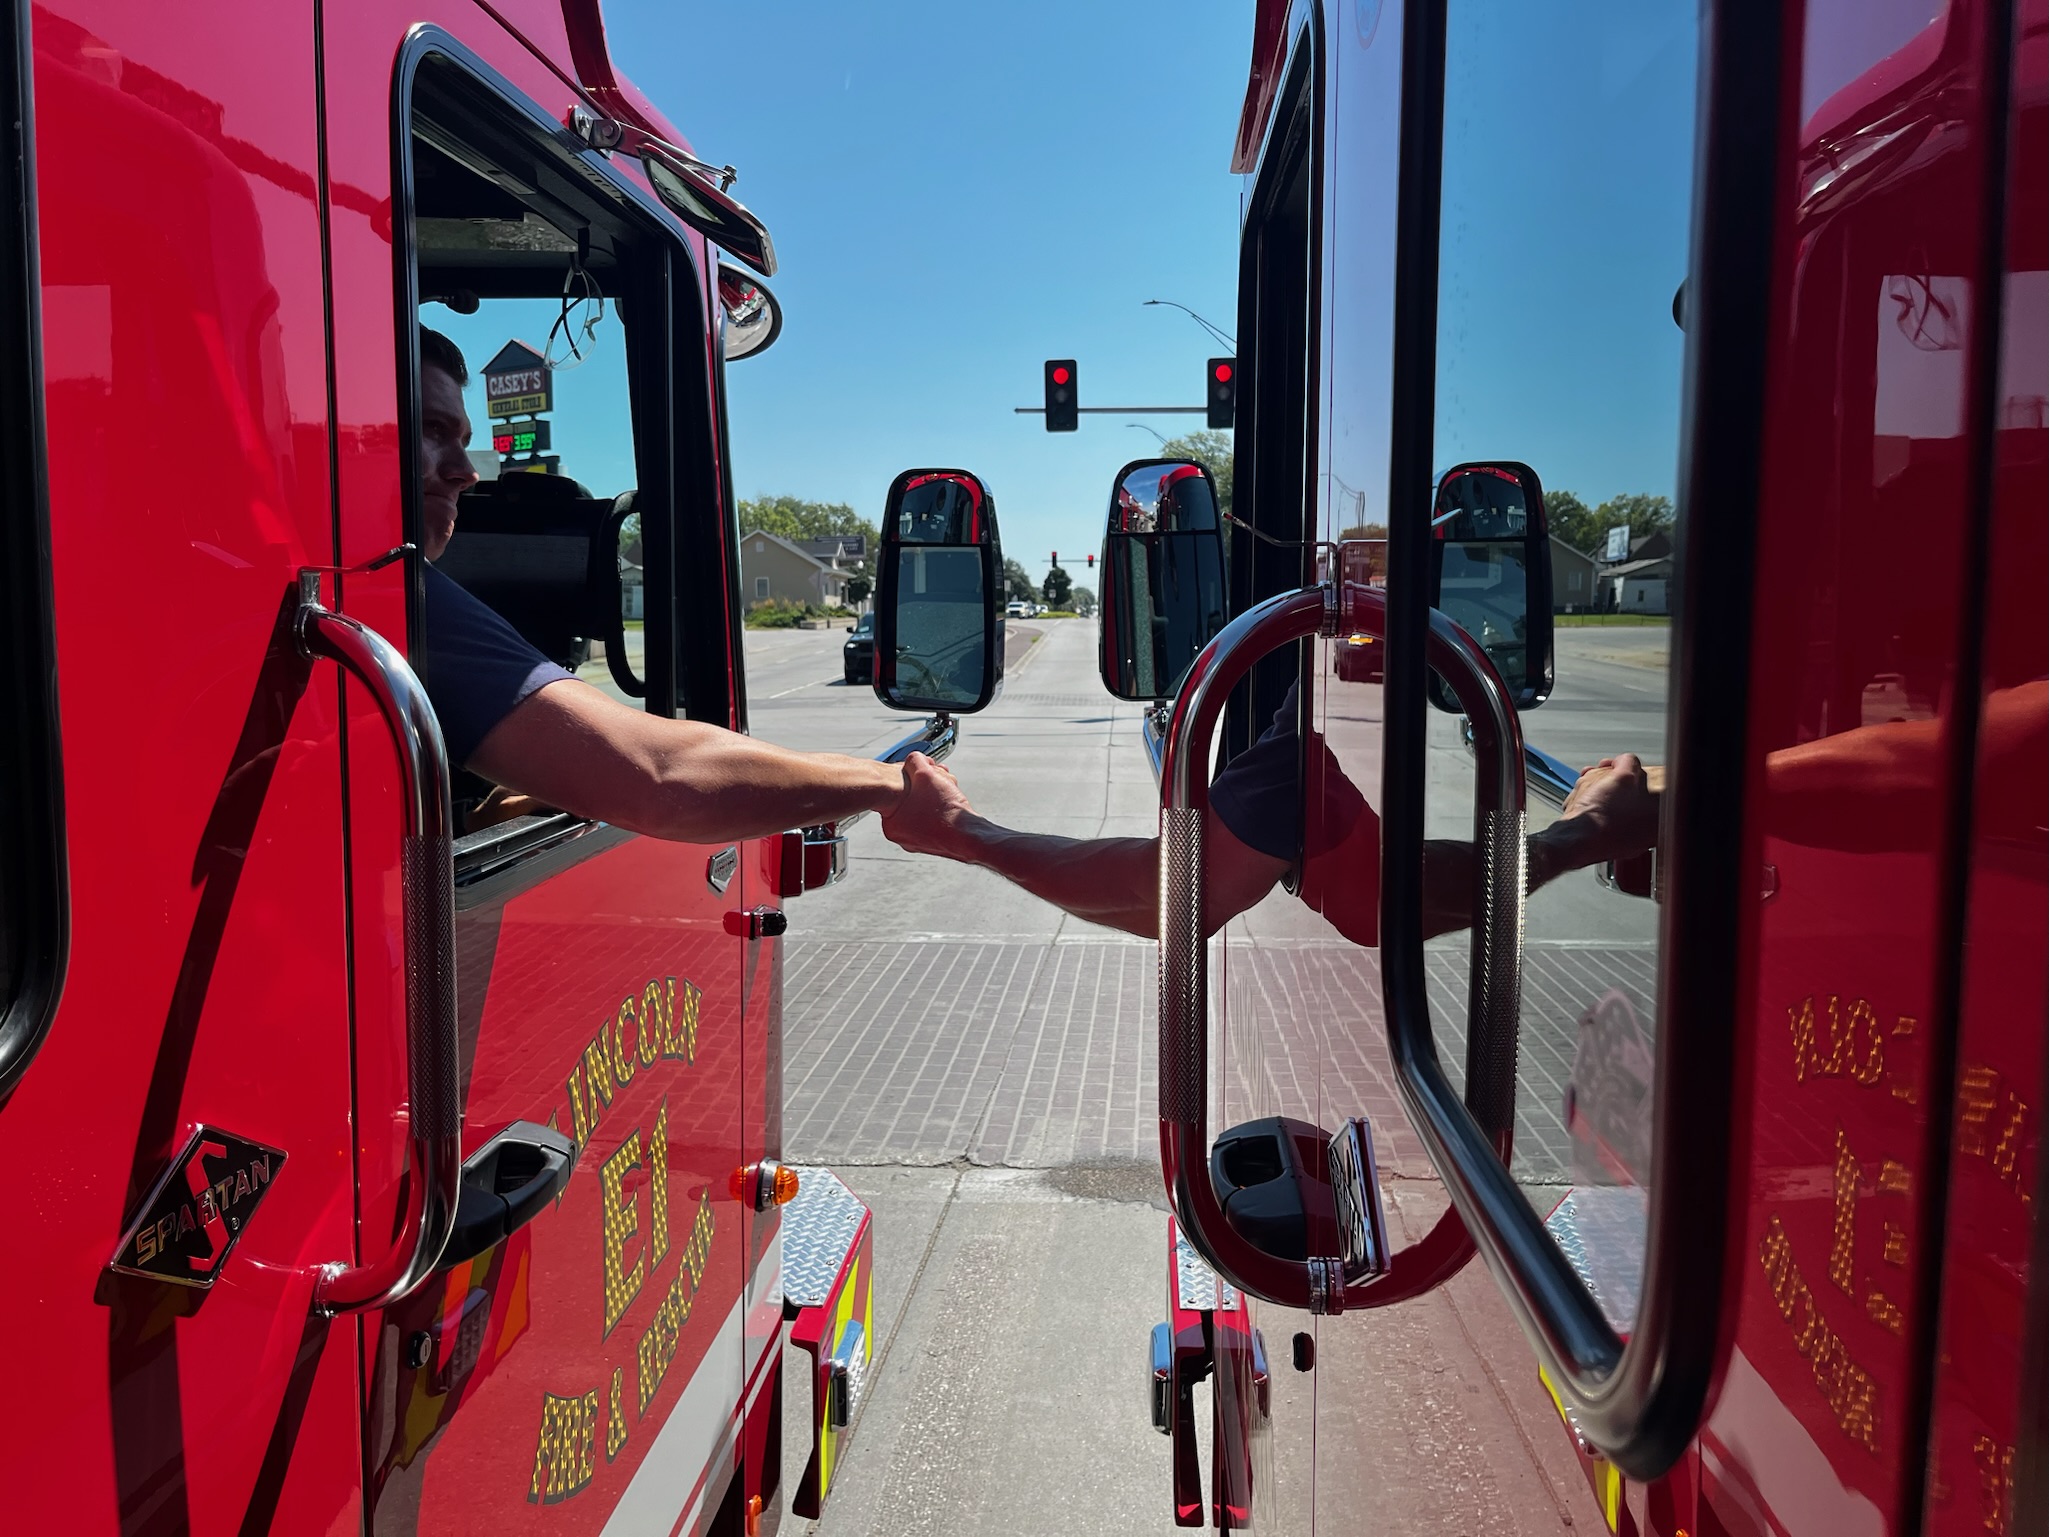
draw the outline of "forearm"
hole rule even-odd
[[[1479,891],[1473,844],[1456,840],[1427,840],[1424,847],[1423,886],[1424,938],[1470,928]],[[1531,893],[1566,873],[1590,864],[1588,841],[1570,819],[1557,822],[1527,839],[1528,889]]]
[[[674,720],[630,710],[579,684],[564,682],[540,690],[498,725],[472,756],[468,766],[496,783],[575,814],[680,842],[722,843],[840,819],[857,812],[893,810],[903,790],[899,766],[835,754],[799,753],[704,723]]]
[[[801,753],[697,722],[664,722],[670,727],[645,753],[638,797],[628,796],[623,808],[632,819],[614,818],[650,835],[688,842],[726,842],[839,820],[859,812],[889,810],[901,792],[901,769],[895,765],[841,754]]]
[[[1147,938],[1157,937],[1159,895],[1157,838],[1081,839],[1019,832],[973,816],[958,824],[956,840],[938,851],[945,857],[988,868],[1035,896],[1079,918]]]

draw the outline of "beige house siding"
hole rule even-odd
[[[829,606],[844,602],[844,590],[849,573],[833,569],[786,540],[757,530],[744,534],[741,547],[741,595],[744,608],[772,599],[790,603]]]
[[[1578,611],[1590,608],[1597,602],[1596,563],[1593,558],[1553,536],[1551,540],[1551,554],[1554,612]]]

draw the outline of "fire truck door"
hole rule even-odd
[[[664,842],[541,807],[499,806],[482,783],[458,774],[454,934],[466,1190],[477,1204],[504,1197],[504,1228],[458,1229],[439,1274],[364,1325],[369,1530],[394,1533],[687,1531],[720,1500],[735,1456],[743,1339],[741,964],[749,863],[738,850]],[[686,665],[720,640],[722,614],[676,601],[677,551],[720,547],[677,508],[717,520],[700,247],[685,240],[625,171],[561,142],[568,87],[479,7],[376,4],[326,14],[325,65],[339,411],[352,425],[340,460],[344,562],[426,537],[418,493],[421,368],[416,324],[441,332],[468,360],[464,403],[487,478],[463,498],[435,579],[459,580],[577,678],[547,688],[603,687],[649,711],[729,720],[731,702]],[[388,745],[352,695],[349,729],[363,1250],[386,1241],[403,1164],[404,1040]],[[461,697],[466,680],[437,669],[431,629],[408,627],[407,576],[397,567],[349,580],[347,608],[386,635],[404,635],[438,702]],[[617,572],[621,538],[646,572],[644,622],[620,633],[590,608],[584,573]],[[572,318],[586,360],[573,372],[499,360],[545,342],[569,281],[574,298],[612,301],[602,322],[588,301]],[[487,424],[515,415],[551,425],[550,463],[485,451]],[[497,1139],[574,1142],[574,1171],[557,1186],[531,1150],[484,1167]],[[508,404],[488,381],[501,369],[542,381]]]
[[[0,1296],[16,1410],[0,1465],[0,1504],[11,1532],[330,1531],[355,1526],[360,1472],[353,1334],[312,1309],[321,1268],[354,1257],[337,686],[299,658],[289,629],[298,567],[332,562],[311,18],[306,7],[209,7],[170,25],[149,5],[62,0],[5,8],[0,69],[34,91],[9,101],[8,175],[12,247],[10,311],[41,324],[7,329],[9,468],[33,477],[47,451],[48,585],[55,645],[23,660],[55,683],[63,801],[30,808],[61,836],[64,887],[33,889],[32,900],[68,911],[69,953],[47,1032],[0,1096],[0,1158],[27,1177]],[[21,866],[10,839],[0,910],[0,1015],[15,998]],[[9,532],[41,523],[38,507],[9,499]],[[0,727],[10,757],[27,721],[10,713]]]

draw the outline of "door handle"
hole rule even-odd
[[[315,1283],[314,1306],[330,1315],[383,1307],[405,1298],[433,1274],[451,1231],[458,1203],[462,1160],[455,980],[450,777],[444,740],[426,691],[398,649],[361,623],[322,606],[320,569],[302,569],[294,635],[301,653],[311,659],[333,660],[359,681],[376,703],[390,733],[400,770],[403,841],[401,851],[403,954],[406,1000],[408,1168],[399,1230],[387,1252],[367,1264],[326,1266]]]
[[[495,1135],[462,1164],[461,1190],[454,1225],[436,1268],[443,1273],[493,1248],[546,1209],[566,1185],[576,1165],[578,1146],[572,1138],[547,1126],[519,1120]]]
[[[1209,1171],[1207,966],[1202,849],[1211,743],[1228,694],[1258,658],[1287,643],[1338,632],[1339,590],[1329,584],[1276,596],[1242,613],[1211,641],[1186,674],[1168,722],[1161,757],[1161,927],[1159,1112],[1163,1171],[1179,1229],[1205,1261],[1232,1285],[1270,1302],[1324,1314],[1401,1302],[1455,1275],[1476,1251],[1457,1211],[1447,1211],[1424,1237],[1400,1252],[1387,1252],[1378,1223],[1378,1193],[1364,1125],[1348,1123],[1332,1141],[1327,1164],[1347,1176],[1346,1190],[1335,1192],[1340,1217],[1337,1255],[1275,1256],[1231,1227]],[[1483,863],[1483,911],[1477,928],[1466,1107],[1504,1174],[1512,1133],[1524,862],[1520,759],[1505,780],[1491,756],[1477,764],[1482,810],[1476,830]],[[1430,637],[1430,660],[1462,694],[1477,694],[1455,626],[1445,619]],[[1385,594],[1375,589],[1346,584],[1344,626],[1385,632]],[[1506,794],[1513,810],[1490,809]]]

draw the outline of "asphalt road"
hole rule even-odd
[[[830,1537],[931,1532],[1167,1533],[1167,1445],[1146,1426],[1139,1377],[1146,1332],[1158,1312],[1167,1253],[1156,1156],[1155,946],[1064,916],[986,872],[901,854],[869,818],[852,832],[849,879],[792,901],[785,951],[785,1151],[793,1160],[832,1164],[875,1209],[878,1373],[823,1523],[785,1526]],[[1327,1488],[1353,1528],[1388,1533],[1593,1530],[1600,1519],[1505,1306],[1477,1266],[1444,1291],[1325,1335],[1327,1387],[1351,1406],[1342,1439],[1374,1448],[1368,1484]],[[1014,631],[1004,696],[964,724],[951,766],[981,811],[1009,825],[1082,837],[1153,834],[1158,798],[1138,737],[1138,707],[1109,699],[1095,678],[1091,622],[1046,620]],[[1559,1107],[1576,1025],[1591,988],[1619,987],[1646,1011],[1654,984],[1654,909],[1573,874],[1532,900],[1516,1169],[1528,1184],[1551,1187],[1568,1177]],[[1286,1017],[1324,1016],[1322,1043],[1351,1049],[1362,1075],[1357,1107],[1373,1114],[1392,1223],[1413,1236],[1442,1208],[1442,1196],[1385,1090],[1384,1044],[1362,1023],[1354,1043],[1328,1019],[1334,989],[1366,1016],[1378,1005],[1372,956],[1306,928],[1299,903],[1279,892],[1232,927],[1233,976]],[[1662,750],[1662,631],[1560,631],[1558,690],[1526,724],[1532,739],[1576,765],[1613,752]],[[748,633],[749,712],[756,734],[791,746],[877,753],[918,724],[840,682],[841,631]],[[1431,831],[1457,837],[1471,828],[1471,764],[1447,715],[1431,724]],[[1467,941],[1453,935],[1429,957],[1447,1061],[1458,1062]],[[809,1445],[807,1393],[791,1378],[784,1464],[794,1476]],[[1277,1415],[1307,1415],[1308,1381],[1279,1373]],[[1271,1343],[1310,1322],[1270,1308],[1260,1322]]]

